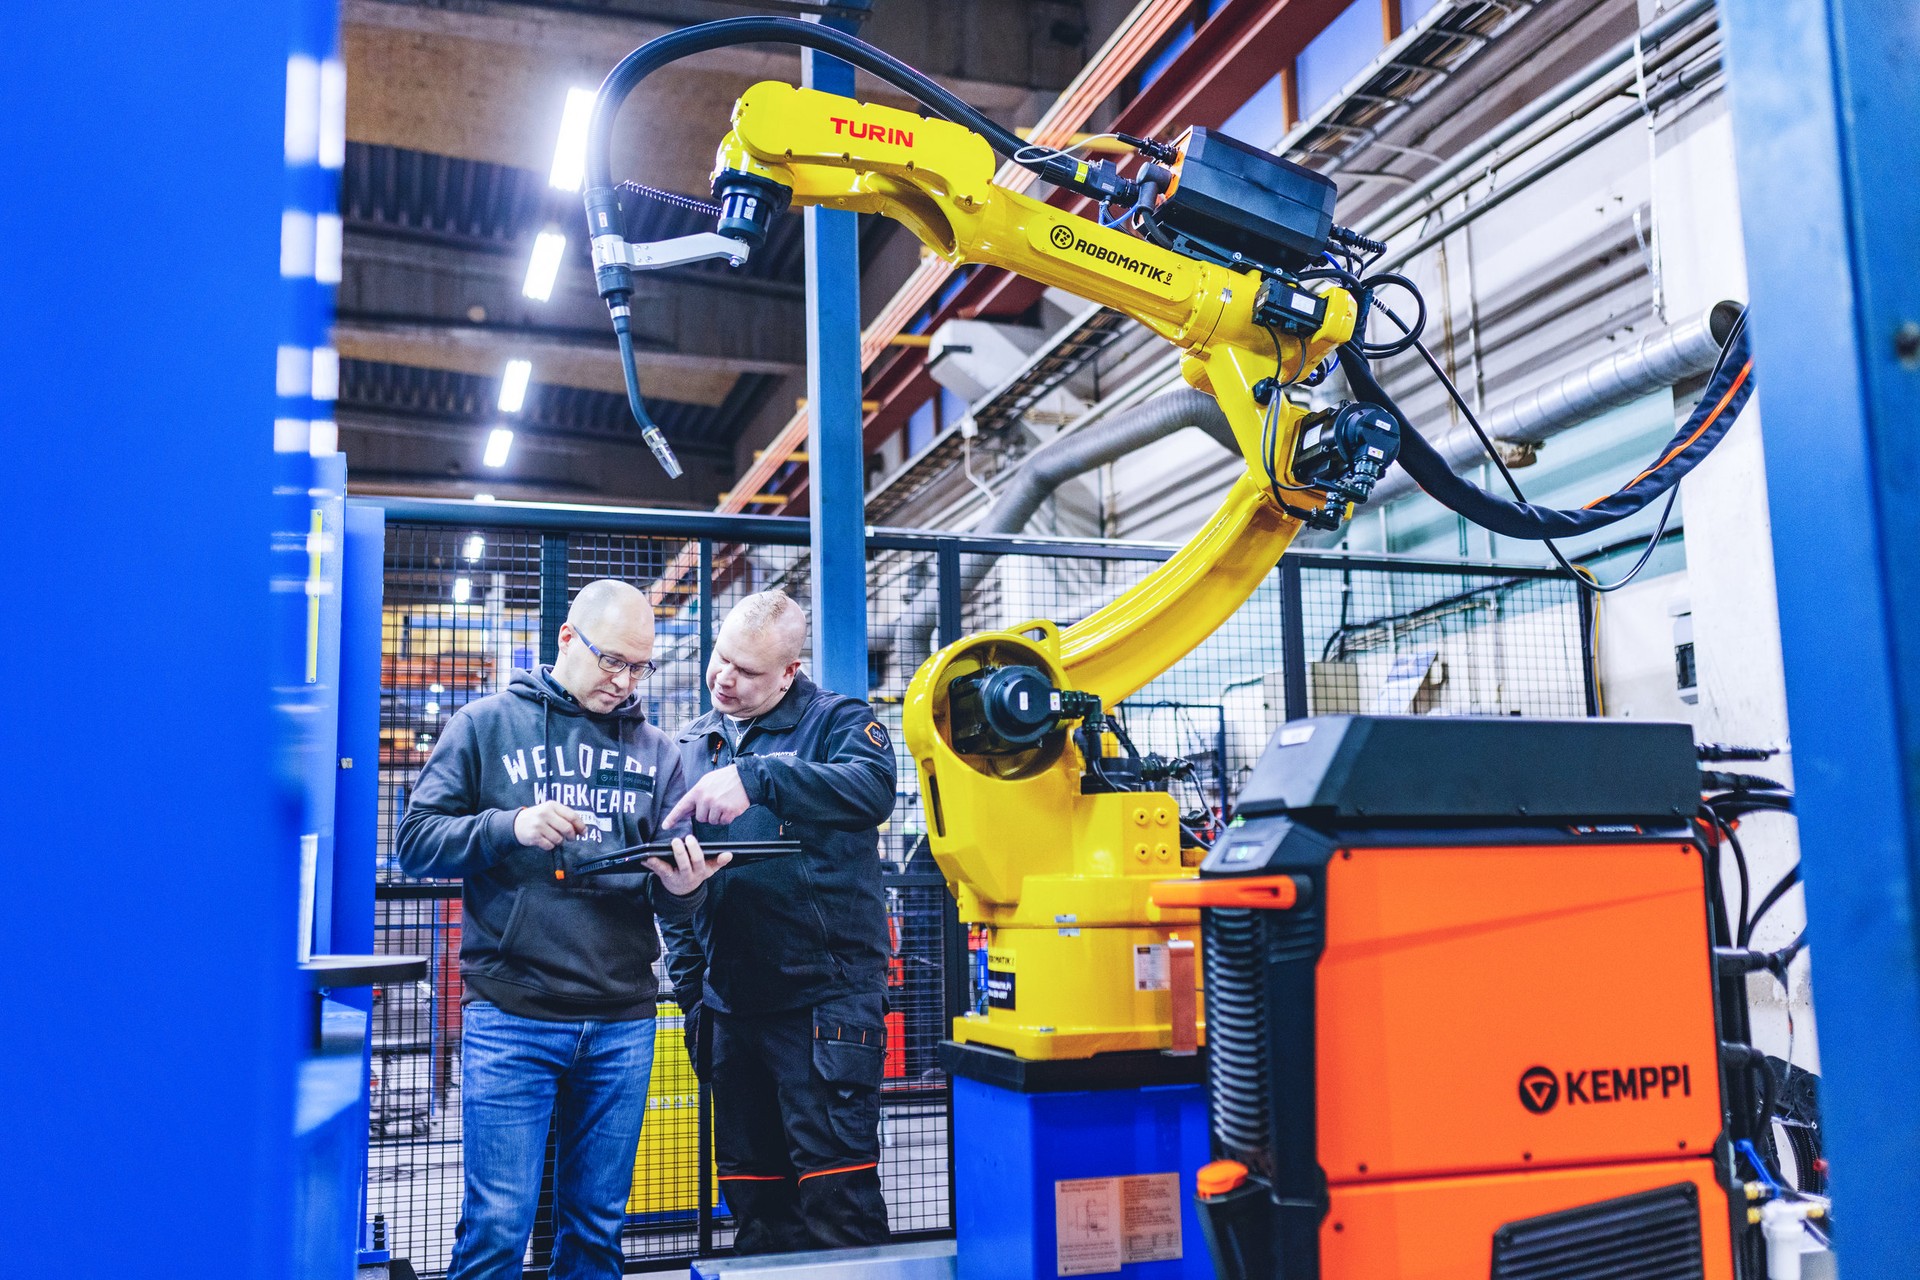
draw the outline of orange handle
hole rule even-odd
[[[1301,877],[1286,875],[1157,882],[1151,888],[1151,899],[1155,905],[1165,908],[1243,908],[1290,909],[1308,896]]]

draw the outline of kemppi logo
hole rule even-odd
[[[1564,1100],[1567,1106],[1640,1101],[1691,1096],[1691,1073],[1689,1064],[1664,1064],[1609,1068],[1596,1068],[1560,1073],[1539,1064],[1524,1070],[1518,1082],[1518,1099],[1528,1111],[1539,1116],[1548,1113]]]
[[[1076,252],[1110,264],[1128,272],[1161,284],[1170,284],[1172,280],[1171,272],[1165,268],[1160,268],[1102,245],[1096,244],[1078,235],[1070,225],[1056,222],[1048,231],[1048,240],[1056,249]]]
[[[914,146],[914,134],[906,130],[881,124],[830,116],[830,122],[836,135],[843,134],[852,139],[862,139],[908,147]]]
[[[1533,1114],[1545,1114],[1559,1102],[1560,1088],[1557,1076],[1553,1071],[1543,1066],[1532,1066],[1522,1074],[1519,1084],[1519,1095],[1522,1105]]]

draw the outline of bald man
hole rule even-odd
[[[469,703],[452,714],[414,788],[396,839],[400,867],[410,876],[462,880],[461,968],[463,977],[462,1109],[465,1188],[448,1280],[518,1280],[535,1215],[550,1122],[558,1130],[553,1280],[613,1279],[622,1273],[621,1233],[649,1086],[658,990],[652,966],[659,953],[655,920],[687,920],[702,902],[708,877],[729,857],[705,858],[683,819],[668,816],[686,789],[677,745],[645,718],[639,687],[653,673],[654,615],[648,596],[627,583],[604,579],[584,587],[573,601],[553,666],[513,673],[506,690]],[[578,857],[672,836],[673,860],[649,859],[651,871],[580,879],[565,874]]]
[[[884,1065],[888,934],[876,830],[895,806],[895,764],[889,736],[866,702],[821,690],[800,671],[808,620],[791,598],[771,591],[743,598],[729,613],[715,638],[706,677],[714,708],[679,734],[688,790],[666,820],[692,819],[697,836],[737,840],[798,839],[801,854],[741,865],[714,882],[692,921],[667,923],[675,995],[707,1044],[708,1072],[714,1092],[717,1172],[737,1221],[736,1251],[746,1254],[877,1244],[889,1238],[878,1170],[879,1091]]]

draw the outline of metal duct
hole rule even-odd
[[[1691,320],[1651,333],[1627,348],[1500,405],[1482,417],[1482,424],[1495,443],[1536,445],[1603,412],[1711,370],[1742,308],[1736,302],[1722,301]],[[1485,450],[1463,418],[1429,440],[1457,472],[1485,461]],[[1373,491],[1370,509],[1418,490],[1405,471],[1395,467]],[[1338,540],[1315,536],[1314,543]]]
[[[973,534],[1008,535],[1021,533],[1042,505],[1062,484],[1188,427],[1199,428],[1237,458],[1240,449],[1226,417],[1212,397],[1192,388],[1180,388],[1072,432],[1058,435],[1022,459],[981,520],[968,531]],[[869,635],[869,649],[897,654],[918,654],[937,622],[939,607],[937,587],[929,585],[910,598],[893,620],[876,626]],[[997,556],[972,555],[962,567],[961,596],[972,592],[997,562]]]

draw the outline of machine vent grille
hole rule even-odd
[[[1272,1086],[1269,1068],[1267,1011],[1263,993],[1264,949],[1262,913],[1251,909],[1219,908],[1206,911],[1205,986],[1207,1007],[1208,1073],[1212,1121],[1216,1139],[1225,1152],[1265,1177],[1271,1175],[1269,1094]]]
[[[1506,1224],[1495,1232],[1490,1280],[1704,1280],[1698,1188],[1690,1181]]]

